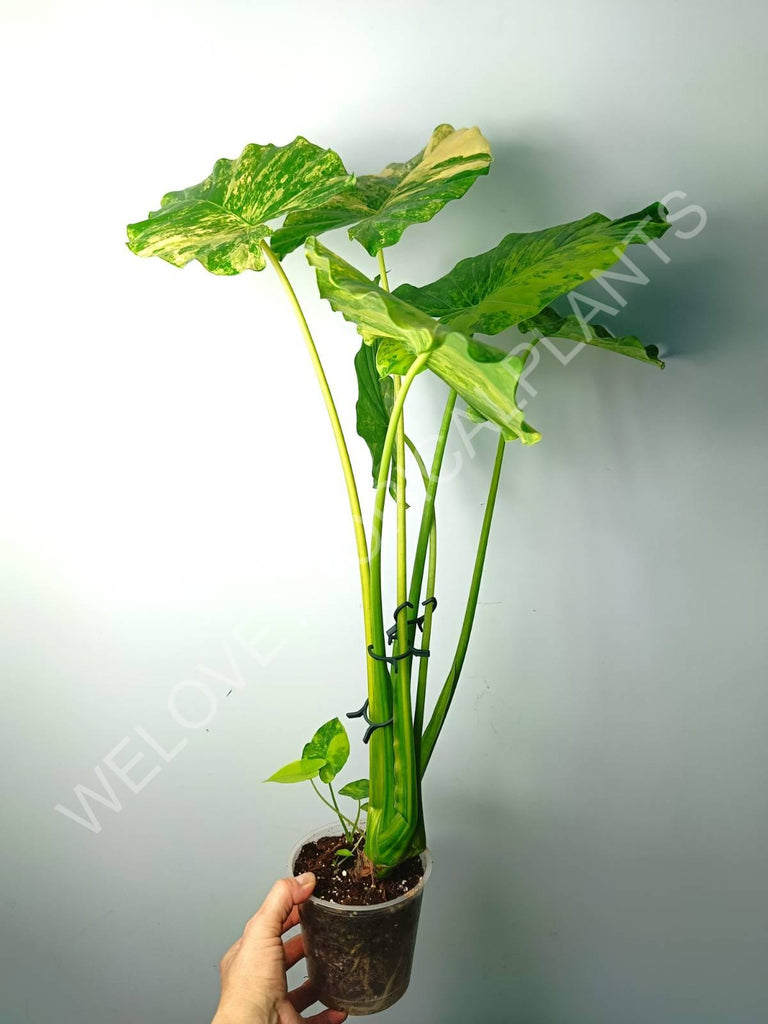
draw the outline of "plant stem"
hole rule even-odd
[[[498,488],[506,442],[500,435],[478,545],[470,588],[459,640],[450,670],[437,701],[428,725],[424,732],[420,755],[420,776],[424,775],[443,725],[457,686],[468,646],[478,599],[485,558]]]
[[[420,765],[422,734],[429,665],[429,657],[422,657],[419,661],[417,692],[413,718],[414,724],[414,749],[416,766]],[[417,769],[418,814],[417,825],[411,840],[411,853],[420,854],[427,844],[420,772]],[[432,512],[428,551],[428,574],[426,590],[428,599],[434,596],[437,559],[437,534],[435,514]],[[432,619],[434,608],[431,600],[425,607],[420,647],[429,651],[431,637]],[[429,491],[430,479],[423,460],[415,446],[406,435],[406,442],[419,468],[425,489],[425,494]],[[414,642],[416,626],[409,628],[409,642]]]
[[[423,724],[429,658],[421,658],[419,664],[417,693],[414,714],[414,739],[418,764]],[[435,515],[433,510],[428,547],[428,570],[426,591],[427,599],[434,596],[437,559],[437,535]],[[405,441],[412,454],[421,474],[426,492],[429,488],[430,478],[423,460],[410,438],[406,434]],[[431,602],[425,607],[421,646],[429,650],[433,607]]]
[[[338,814],[341,826],[344,830],[344,834],[346,837],[347,831],[344,822],[351,826],[352,819],[341,813],[337,804],[333,804],[325,798],[314,783],[314,779],[310,778],[309,780],[314,791],[327,807],[329,807]],[[329,788],[331,784],[329,781]]]
[[[377,259],[380,273],[381,287],[386,291],[390,291],[386,267],[384,259],[383,250],[379,250],[377,254]]]
[[[338,805],[336,797],[331,783],[329,781],[328,786],[330,793],[333,806],[338,816],[345,834],[345,838],[349,841],[353,838],[353,831],[348,831],[344,823],[345,821],[350,825],[352,824],[350,819],[343,815]]]
[[[328,801],[322,794],[322,793],[315,784],[314,780],[310,778],[310,782],[316,794],[325,805],[336,812],[339,817],[346,836],[347,832],[344,824],[345,820],[350,825],[352,825],[351,819],[342,814],[337,805]]]
[[[368,695],[371,717],[378,722],[394,718],[391,735],[388,728],[376,730],[370,740],[370,803],[367,830],[367,854],[378,866],[394,866],[407,844],[416,822],[417,802],[417,776],[410,704],[410,674],[403,670],[409,659],[403,659],[391,681],[383,662],[375,661],[375,683]],[[385,655],[381,576],[381,546],[384,509],[393,449],[406,397],[413,381],[429,360],[429,353],[421,353],[414,361],[398,385],[383,447],[376,489],[371,539],[370,576],[371,581],[372,651],[381,656]],[[399,629],[401,641],[407,638],[407,627]]]
[[[420,600],[427,546],[434,520],[434,511],[437,489],[453,413],[457,397],[457,393],[451,389],[448,396],[439,430],[430,474],[426,487],[426,492],[410,585],[409,600],[417,608]],[[410,635],[412,640],[415,635],[415,627],[411,627]],[[430,591],[427,596],[434,596]]]
[[[371,642],[370,580],[368,549],[357,487],[343,431],[333,397],[312,335],[296,294],[280,262],[266,241],[262,240],[261,247],[277,274],[286,292],[302,331],[308,352],[326,405],[342,466],[354,528],[359,565],[366,644]]]

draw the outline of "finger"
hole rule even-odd
[[[290,969],[305,956],[303,936],[300,934],[284,942],[284,946],[286,969]]]
[[[299,987],[288,993],[287,998],[296,1010],[299,1013],[310,1006],[317,1001],[317,994],[311,982],[307,980]]]
[[[347,1019],[347,1013],[343,1011],[327,1009],[308,1018],[304,1018],[306,1024],[340,1024]]]
[[[316,881],[314,874],[310,872],[303,874],[296,878],[283,878],[275,883],[257,912],[246,927],[247,931],[261,937],[273,937],[280,936],[296,904],[303,902],[310,896]]]
[[[299,913],[298,908],[295,905],[283,927],[282,932],[284,934],[299,923]]]

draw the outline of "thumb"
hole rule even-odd
[[[279,937],[295,905],[302,903],[311,895],[316,883],[315,875],[309,871],[297,877],[285,878],[276,881],[259,910],[249,923],[249,930],[262,937]]]

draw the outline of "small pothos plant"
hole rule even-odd
[[[391,291],[385,254],[411,225],[431,220],[448,202],[462,197],[478,177],[488,174],[492,152],[478,128],[457,129],[442,123],[415,157],[374,174],[349,174],[338,154],[299,137],[285,146],[248,144],[237,159],[219,159],[203,183],[164,195],[159,208],[127,228],[129,249],[142,256],[157,256],[179,268],[196,259],[212,274],[232,275],[269,266],[281,281],[302,333],[330,419],[349,500],[360,577],[364,641],[360,653],[367,680],[366,702],[357,714],[368,723],[369,777],[346,784],[338,793],[353,800],[351,812],[341,810],[332,782],[350,754],[347,732],[338,717],[326,722],[303,748],[302,756],[270,777],[275,782],[309,781],[338,815],[352,851],[365,810],[364,863],[381,875],[426,847],[422,782],[449,711],[467,654],[505,452],[510,442],[530,446],[541,439],[516,402],[517,386],[534,346],[545,336],[582,342],[662,368],[657,349],[632,336],[614,337],[608,329],[563,307],[562,300],[577,286],[596,277],[620,259],[629,244],[650,242],[667,231],[666,210],[659,202],[616,220],[599,213],[543,230],[508,233],[490,250],[460,260],[444,276],[427,284],[402,283]],[[450,668],[426,714],[437,561],[435,503],[449,431],[460,400],[468,418],[495,426],[498,439],[464,614]],[[353,360],[358,382],[356,429],[371,451],[374,495],[368,532],[341,421],[310,327],[283,266],[283,258],[302,245],[320,294],[355,327],[362,340]],[[413,383],[421,373],[433,373],[446,384],[445,405],[429,467],[406,433],[404,410]],[[382,535],[388,491],[395,500],[395,621],[387,629],[382,581]],[[360,266],[354,266],[320,241],[321,234],[344,226],[365,252]],[[412,457],[422,481],[421,510],[410,546],[407,542],[407,507],[419,511],[406,480],[406,461]],[[494,346],[486,339],[514,327],[526,337],[512,349]],[[324,797],[316,782],[329,786]]]

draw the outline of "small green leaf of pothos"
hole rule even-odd
[[[574,315],[562,316],[551,307],[547,307],[531,318],[518,324],[518,329],[524,333],[532,331],[540,338],[562,338],[584,343],[633,358],[656,366],[663,370],[665,363],[658,358],[659,351],[656,345],[645,345],[635,336],[616,337],[604,326],[597,324],[591,324]]]
[[[304,747],[302,754],[303,759],[321,759],[325,762],[319,770],[320,779],[326,783],[331,782],[346,763],[350,752],[349,736],[339,718],[334,718],[320,727],[312,738]]]
[[[211,174],[200,184],[162,196],[160,209],[150,213],[145,220],[128,225],[128,247],[141,256],[157,256],[181,268],[195,258],[213,274],[232,275],[247,269],[262,270],[266,262],[260,242],[274,231],[266,222],[287,213],[318,207],[354,184],[354,176],[348,175],[339,156],[331,150],[322,149],[300,136],[286,146],[248,144],[237,159],[223,158],[217,161]]]
[[[349,783],[339,790],[339,794],[360,801],[368,799],[369,793],[369,779],[360,779]]]
[[[350,225],[349,237],[359,241],[373,257],[383,248],[395,244],[409,225],[430,220],[450,201],[461,197],[479,176],[488,173],[491,156],[489,144],[476,127],[457,130],[444,123],[435,129],[426,147],[405,163],[391,163],[377,175],[360,176],[353,188],[333,198],[325,205],[306,212],[290,214],[271,238],[272,249],[281,257],[294,250],[308,238],[338,227]]]
[[[376,361],[380,376],[407,372],[417,355],[431,353],[427,367],[458,392],[480,419],[487,419],[498,425],[507,441],[518,438],[527,444],[537,442],[541,436],[527,424],[514,398],[524,363],[519,356],[511,356],[445,326],[415,307],[378,287],[375,283],[315,239],[310,237],[306,244],[307,259],[315,269],[320,293],[336,311],[355,324],[364,341],[377,344]]]
[[[325,757],[303,757],[302,759],[289,763],[276,772],[264,781],[280,783],[294,783],[311,780],[319,775],[326,763]]]
[[[466,333],[495,334],[535,315],[553,300],[608,269],[623,253],[629,244],[650,241],[663,235],[669,226],[664,206],[658,203],[615,221],[597,212],[577,221],[539,231],[509,234],[492,250],[460,261],[447,275],[425,286],[400,285],[393,293],[449,326]]]

